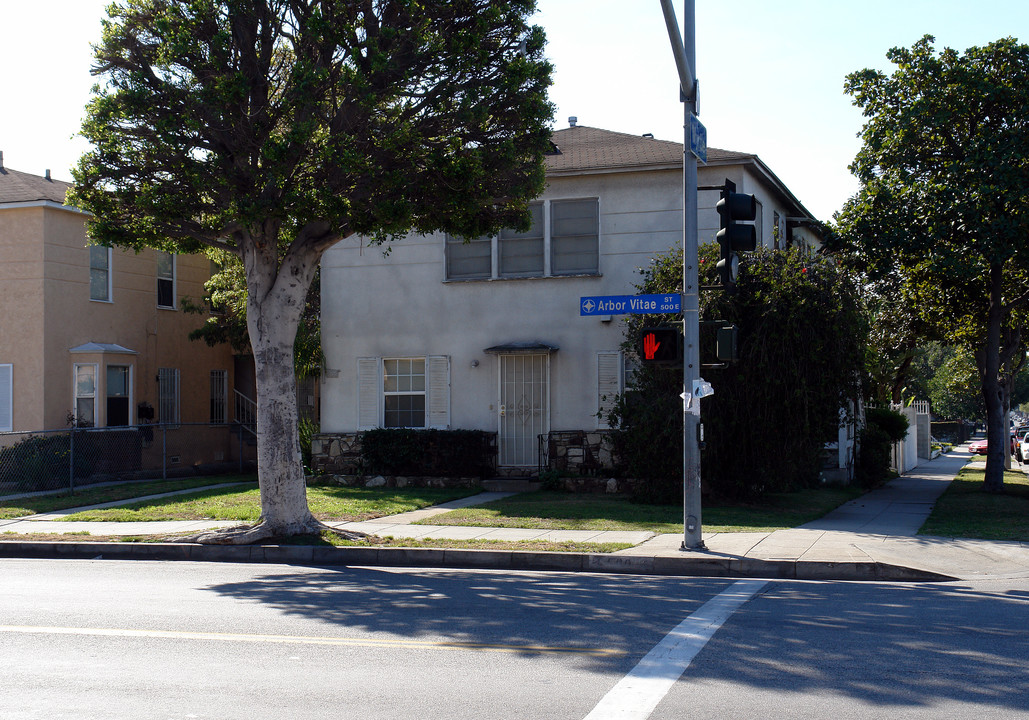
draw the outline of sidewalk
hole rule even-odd
[[[514,551],[382,548],[372,547],[340,548],[292,546],[205,546],[180,544],[68,542],[51,543],[0,541],[0,557],[85,557],[214,560],[340,564],[375,564],[523,569],[550,569],[658,574],[814,579],[935,581],[980,579],[994,577],[1029,577],[1029,543],[984,541],[928,537],[915,535],[954,476],[970,458],[966,448],[958,448],[804,526],[770,533],[705,533],[705,550],[681,551],[682,534],[656,535],[650,532],[573,531],[421,525],[410,524],[456,508],[488,502],[513,493],[485,493],[430,508],[365,522],[329,523],[337,527],[382,536],[416,539],[484,539],[506,541],[541,539],[555,541],[632,543],[633,547],[613,554],[553,553]],[[134,523],[58,522],[57,517],[84,509],[76,508],[57,513],[0,521],[0,533],[83,533],[126,536],[186,534],[236,524],[229,522],[183,521]]]

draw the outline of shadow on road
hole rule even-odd
[[[1024,628],[1029,626],[1029,592],[989,592],[962,585],[893,585],[866,583],[803,583],[774,581],[731,618],[693,663],[684,678],[712,682],[728,679],[751,686],[800,693],[823,691],[856,697],[885,706],[929,706],[943,699],[1021,710],[1029,709],[1029,674],[1025,669],[1029,653]],[[302,617],[352,633],[385,633],[399,639],[433,639],[494,645],[602,648],[621,652],[614,656],[582,658],[585,666],[602,673],[625,673],[673,627],[733,581],[721,579],[451,571],[412,571],[366,568],[294,568],[292,573],[266,575],[252,581],[211,585],[207,590],[245,602],[264,603],[283,613]]]

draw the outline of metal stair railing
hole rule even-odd
[[[234,399],[235,421],[240,427],[248,432],[256,439],[257,435],[257,409],[256,402],[237,390],[234,390]]]

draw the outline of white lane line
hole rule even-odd
[[[646,720],[700,651],[724,622],[741,606],[762,589],[768,582],[756,580],[744,580],[737,582],[702,606],[670,632],[623,678],[608,692],[584,720]]]

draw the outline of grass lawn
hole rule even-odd
[[[424,520],[421,524],[554,529],[617,530],[623,531],[648,530],[657,533],[677,533],[683,530],[682,505],[660,506],[632,503],[623,497],[540,491],[532,493],[524,493],[483,505],[456,510]],[[818,518],[842,504],[860,495],[860,489],[834,487],[768,495],[760,505],[724,505],[708,504],[703,507],[702,521],[705,532],[764,532],[793,527]]]
[[[161,499],[129,504],[115,508],[86,511],[63,517],[67,521],[107,521],[224,520],[256,523],[260,515],[259,490],[255,487],[241,492],[238,487],[207,490]],[[464,488],[443,489],[431,488],[356,488],[331,485],[313,485],[308,487],[308,503],[312,513],[320,520],[360,521],[419,509],[478,493],[480,489]]]
[[[987,493],[982,490],[985,473],[984,469],[966,468],[962,470],[937,502],[930,517],[920,530],[919,534],[937,536],[997,540],[1029,541],[1029,478],[1023,472],[1009,471],[1004,474],[1004,492],[997,494]]]
[[[73,493],[65,492],[54,494],[32,496],[0,501],[0,520],[29,516],[35,514],[51,512],[70,508],[87,506],[192,488],[234,483],[239,484],[253,483],[256,487],[257,475],[233,475],[124,483],[100,486],[84,486]]]

